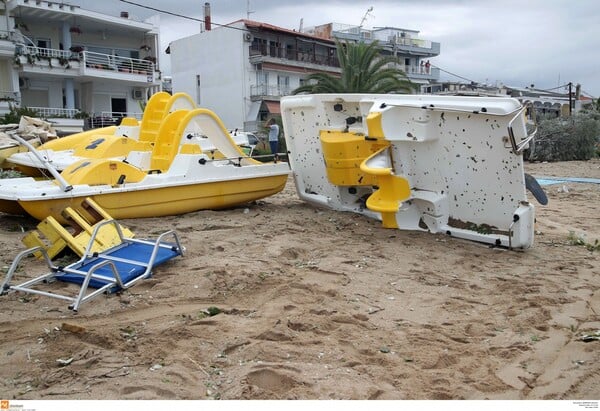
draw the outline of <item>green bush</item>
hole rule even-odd
[[[2,117],[0,117],[0,124],[18,124],[20,120],[21,116],[37,117],[38,115],[37,111],[26,107],[18,108],[11,105],[9,113],[7,113]]]
[[[538,126],[538,133],[525,155],[526,159],[530,161],[555,161],[588,160],[598,155],[598,149],[600,141],[600,113],[596,111],[586,111],[574,115],[569,118],[543,119]]]

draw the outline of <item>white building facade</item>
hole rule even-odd
[[[125,11],[119,16],[110,16],[86,10],[60,2],[33,0],[8,0],[0,4],[5,18],[0,18],[0,113],[5,112],[12,106],[25,107],[36,110],[41,117],[85,117],[113,121],[125,115],[142,113],[142,104],[155,92],[160,91],[161,82],[157,59],[159,42],[159,30],[157,24],[132,20]]]
[[[308,34],[301,33],[267,24],[246,20],[241,20],[224,27],[220,27],[171,42],[170,47],[173,92],[186,92],[201,106],[215,111],[229,129],[259,130],[268,117],[279,114],[279,99],[301,85],[306,75],[316,72],[327,72],[335,75],[341,72],[335,51],[335,43],[330,40],[324,40]]]

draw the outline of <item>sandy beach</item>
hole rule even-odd
[[[120,221],[140,237],[154,237],[167,229],[175,229],[187,251],[185,256],[157,268],[153,277],[126,291],[85,303],[77,314],[68,310],[65,302],[44,297],[12,293],[0,297],[0,396],[4,399],[360,399],[423,400],[446,399],[572,400],[600,398],[600,341],[581,338],[600,331],[600,250],[590,251],[583,245],[574,245],[574,237],[591,244],[600,239],[600,185],[569,182],[545,186],[550,201],[547,206],[536,205],[536,237],[534,247],[526,251],[510,251],[441,235],[384,229],[379,222],[359,215],[316,208],[299,200],[291,177],[282,193],[245,206],[223,211],[202,211],[180,216]],[[0,215],[3,274],[17,253],[24,249],[21,238],[38,223],[28,218]],[[581,177],[600,178],[600,159],[591,161],[525,164],[526,171],[536,176]],[[19,273],[43,271],[42,262],[31,259]]]

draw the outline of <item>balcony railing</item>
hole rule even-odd
[[[0,102],[11,103],[19,104],[20,100],[21,97],[19,92],[6,91],[0,90]]]
[[[90,128],[97,128],[110,126],[115,125],[119,125],[124,117],[130,117],[138,119],[136,120],[141,120],[143,113],[116,112],[103,111],[100,114],[96,113],[92,114],[87,120],[88,126]]]
[[[144,59],[138,59],[92,52],[86,51],[76,52],[68,50],[63,50],[35,47],[37,46],[27,46],[23,44],[18,44],[16,50],[17,57],[24,56],[28,64],[35,65],[45,60],[52,66],[52,60],[56,59],[60,65],[67,67],[71,67],[71,62],[81,62],[83,67],[87,69],[104,70],[133,74],[151,75],[154,80],[153,74],[156,68],[154,62]]]
[[[120,72],[138,74],[152,74],[155,70],[154,63],[147,60],[130,58],[85,51],[81,52],[82,60],[87,68],[116,71]]]
[[[266,85],[255,85],[251,86],[251,92],[250,90],[251,97],[267,97],[265,96],[274,97],[280,97],[290,95],[292,90],[289,86],[278,86]]]
[[[334,49],[322,50],[307,48],[303,49],[275,47],[258,44],[254,44],[250,46],[250,57],[263,56],[272,57],[278,59],[322,65],[339,68],[340,66]]]
[[[54,117],[61,118],[75,118],[80,112],[80,110],[76,109],[55,108],[49,107],[27,107],[30,109],[35,111],[39,117],[46,118],[50,118]]]

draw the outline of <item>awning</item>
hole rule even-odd
[[[280,105],[281,104],[277,101],[264,101],[265,104],[269,113],[274,114],[281,114]]]
[[[249,110],[247,116],[246,121],[257,121],[257,119],[261,104],[259,101],[254,101],[256,102],[252,102]]]

